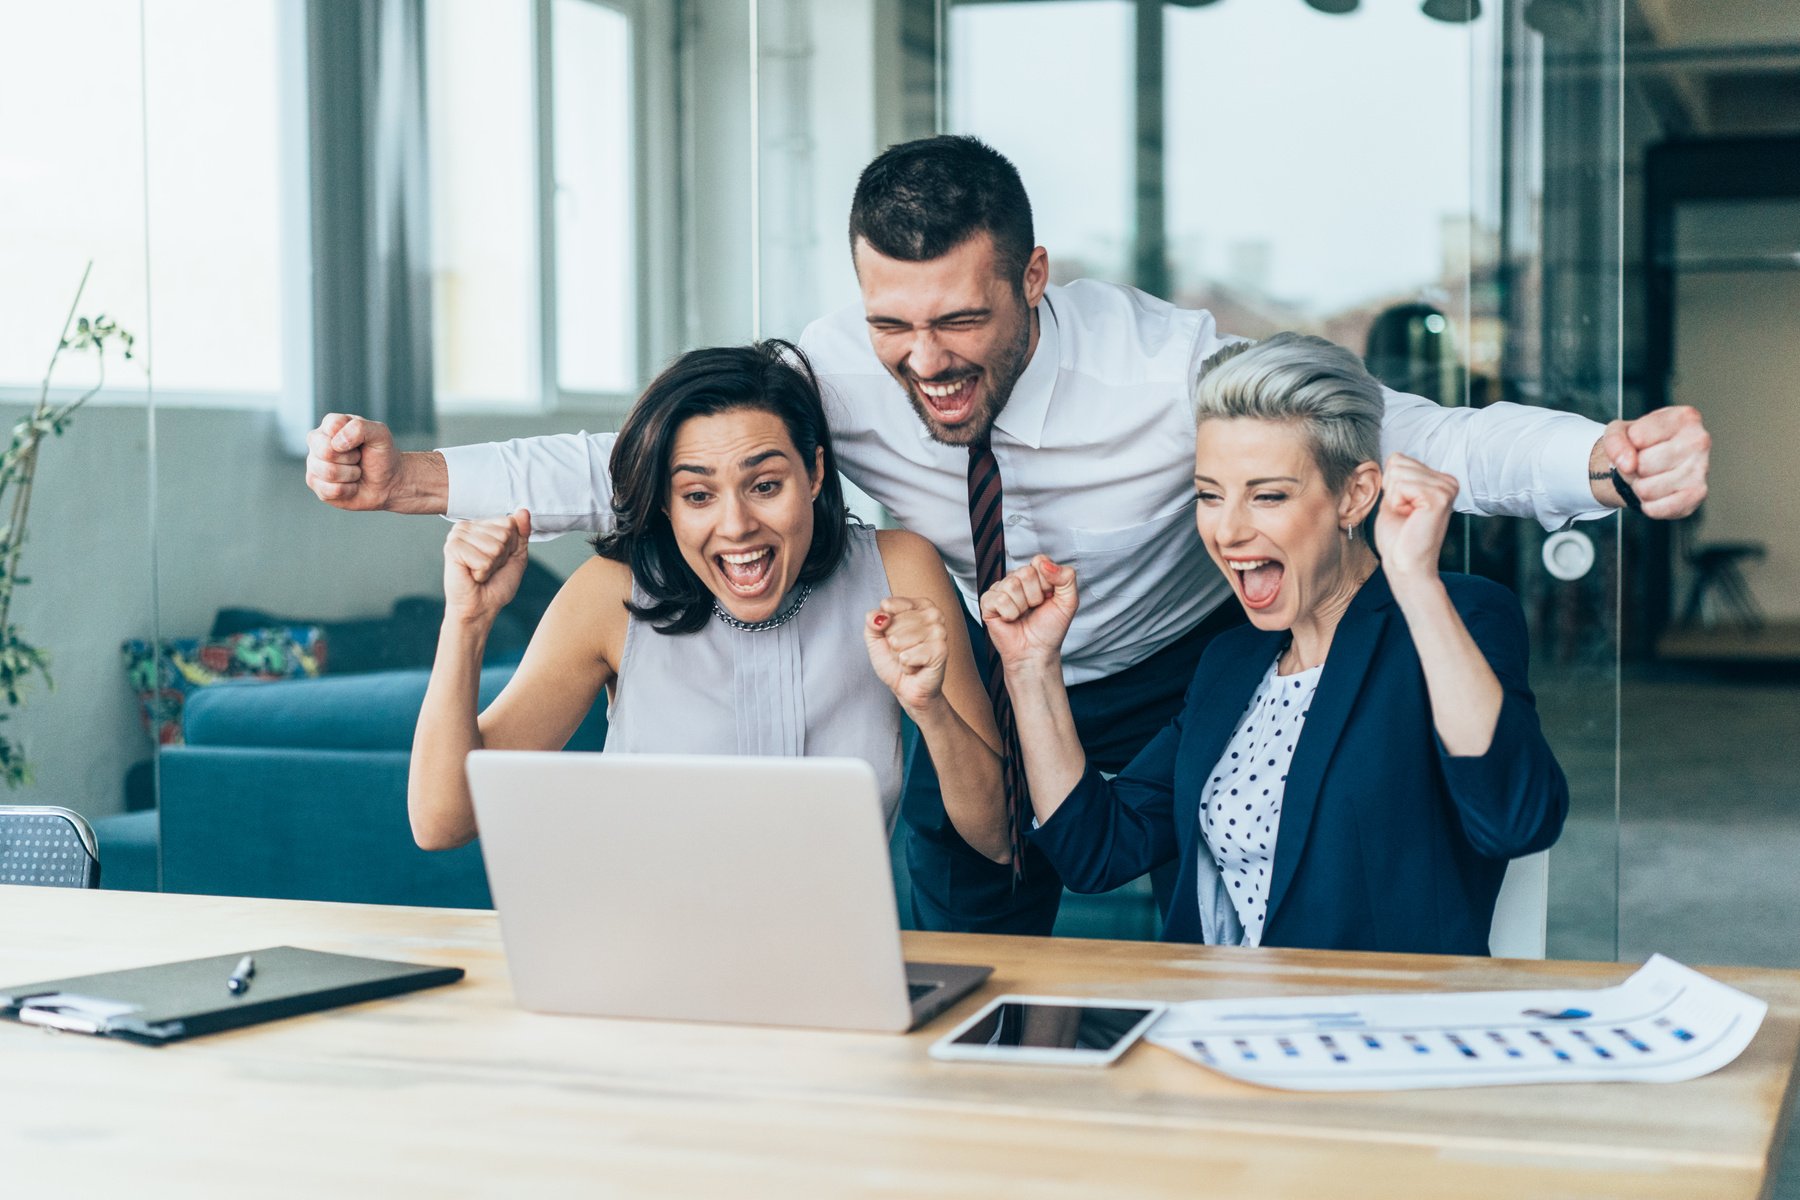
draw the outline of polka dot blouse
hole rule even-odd
[[[1244,932],[1244,944],[1260,946],[1288,768],[1323,667],[1317,667],[1288,676],[1278,675],[1279,656],[1268,668],[1207,783],[1200,811],[1201,829],[1225,883]]]

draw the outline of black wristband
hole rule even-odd
[[[1623,501],[1626,508],[1633,512],[1641,514],[1643,510],[1641,501],[1635,492],[1615,466],[1610,473],[1610,480],[1615,490]]]

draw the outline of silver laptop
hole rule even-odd
[[[481,844],[518,1004],[530,1010],[557,1013],[903,1032],[934,1016],[983,983],[991,967],[904,963],[876,776],[861,760],[475,751],[467,761]]]

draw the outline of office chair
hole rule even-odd
[[[1508,865],[1497,900],[1490,930],[1490,953],[1496,958],[1545,959],[1547,940],[1548,850],[1511,861]]]
[[[93,829],[80,814],[62,807],[0,805],[0,885],[26,885],[98,888],[101,868]]]
[[[1765,622],[1763,614],[1742,573],[1741,565],[1762,560],[1767,556],[1767,546],[1760,542],[1696,542],[1700,517],[1699,512],[1677,527],[1677,536],[1687,565],[1692,573],[1692,581],[1679,623],[1680,629],[1698,628],[1706,614],[1708,596],[1716,592],[1718,605],[1730,622],[1745,632],[1760,632]]]

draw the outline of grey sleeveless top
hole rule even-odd
[[[852,526],[846,558],[828,579],[816,586],[795,618],[773,629],[741,631],[712,616],[697,633],[667,635],[631,616],[608,714],[607,752],[857,757],[870,763],[877,774],[885,818],[892,829],[901,786],[901,710],[891,691],[874,675],[862,634],[866,614],[891,593],[872,528]],[[633,581],[634,603],[650,602]]]

